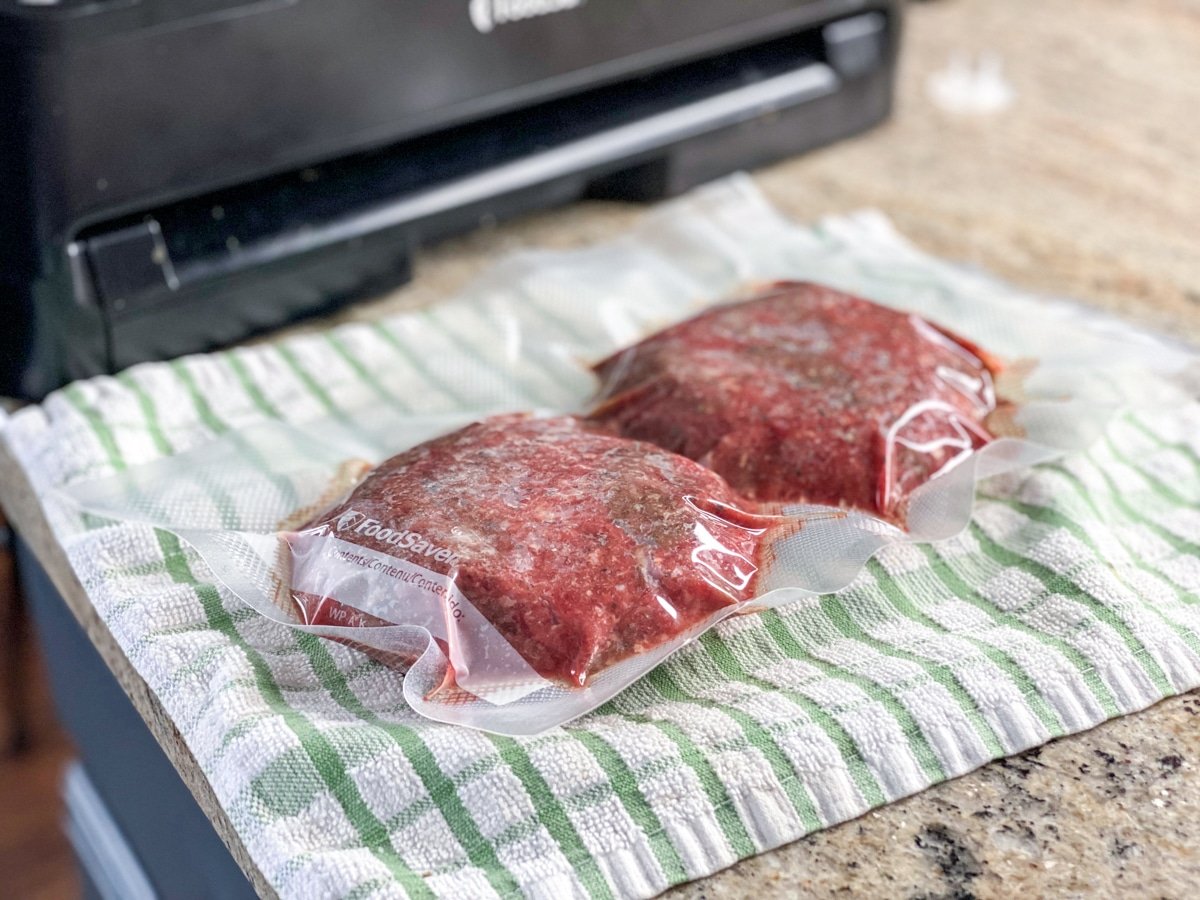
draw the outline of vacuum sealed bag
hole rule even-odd
[[[71,488],[72,498],[91,511],[172,529],[195,547],[225,587],[270,619],[353,646],[405,675],[404,694],[414,708],[433,718],[505,733],[533,733],[580,715],[611,697],[679,647],[729,615],[763,605],[758,579],[772,563],[772,542],[804,526],[802,518],[761,512],[708,468],[650,443],[615,436],[575,415],[496,414],[464,425],[458,416],[411,419],[377,410],[368,429],[333,419],[305,424],[262,423],[165,459]],[[372,466],[368,460],[384,457],[388,433],[427,439]],[[225,527],[235,517],[242,529]]]
[[[1089,445],[1118,410],[1180,405],[1196,394],[1197,356],[1188,350],[1071,304],[1033,298],[922,255],[878,220],[857,223],[858,245],[847,251],[833,230],[797,229],[772,210],[744,179],[713,186],[657,211],[633,235],[588,251],[516,256],[455,300],[376,325],[339,328],[337,342],[372,379],[373,402],[340,407],[332,417],[259,422],[115,476],[72,485],[73,500],[94,513],[172,529],[194,546],[227,589],[274,621],[355,646],[404,675],[404,695],[415,710],[432,718],[508,734],[536,733],[593,709],[725,617],[842,589],[885,543],[947,538],[968,524],[977,480]]]
[[[420,607],[432,618],[445,617],[453,681],[465,685],[478,670],[494,674],[494,656],[512,651],[541,679],[580,688],[598,671],[684,634],[716,613],[750,598],[764,527],[735,508],[736,497],[717,475],[689,460],[650,445],[597,433],[572,417],[536,418],[519,414],[491,417],[397,455],[371,470],[347,497],[285,537],[291,554],[288,589],[308,624],[368,626],[412,620]]]
[[[1002,365],[973,344],[915,315],[891,309],[843,292],[811,283],[778,283],[750,298],[725,304],[670,328],[604,360],[594,368],[603,383],[603,400],[590,417],[628,437],[651,441],[696,460],[723,476],[740,495],[760,501],[824,503],[853,507],[901,524],[910,494],[993,439],[986,422],[998,409],[994,381]]]

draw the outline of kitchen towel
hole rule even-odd
[[[876,557],[849,590],[724,623],[592,715],[536,738],[503,738],[428,722],[406,708],[393,673],[352,650],[265,621],[225,592],[191,550],[168,532],[80,516],[51,489],[162,457],[273,417],[294,422],[465,393],[483,383],[474,367],[503,349],[503,335],[459,357],[469,325],[424,311],[226,353],[139,366],[121,375],[78,383],[9,418],[2,433],[45,501],[47,515],[101,618],[175,723],[257,866],[284,897],[648,897],[979,766],[1200,685],[1200,402],[1169,412],[1120,415],[1090,451],[982,484],[974,521],[960,537],[934,545],[890,547]],[[903,289],[959,301],[1012,289],[917,253],[876,212],[831,219],[781,236],[766,204],[745,181],[733,181],[675,203],[670,214],[706,247],[714,285],[761,277],[814,277],[837,269],[867,295]],[[787,245],[766,270],[743,250],[769,233]],[[458,348],[446,346],[448,328],[459,331]]]

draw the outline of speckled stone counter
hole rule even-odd
[[[670,891],[671,900],[758,900],[765,897],[810,897],[859,896],[945,898],[1063,897],[1068,895],[1193,898],[1200,884],[1200,769],[1200,697],[1188,695],[1170,699],[1147,711],[1003,761],[764,856],[748,860],[713,878]]]

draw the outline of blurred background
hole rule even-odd
[[[319,148],[342,128],[339,106],[375,116],[401,88],[386,72],[366,93],[268,97],[252,86],[256,66],[279,66],[254,40],[238,51],[236,2],[217,2],[236,63],[175,109],[139,76],[171,64],[151,57],[108,70],[89,70],[112,43],[165,33],[165,21],[206,4],[0,1],[5,48],[3,112],[19,126],[0,139],[4,283],[16,299],[0,348],[9,405],[38,398],[68,380],[156,358],[360,318],[443,298],[476,277],[498,254],[526,246],[570,247],[617,234],[651,201],[737,168],[751,167],[770,198],[796,219],[877,206],[923,248],[1042,291],[1080,297],[1195,341],[1200,339],[1200,8],[1199,0],[1004,0],[931,0],[906,4],[728,3],[758,30],[704,56],[615,84],[580,83],[556,100],[461,118],[475,92],[600,44],[564,20],[577,13],[629,41],[620,14],[603,15],[602,2],[548,4],[544,33],[474,54],[472,40],[529,26],[504,2],[411,3],[412,31],[428,46],[466,27],[460,57],[413,48],[402,73],[407,97],[435,105],[440,91],[468,91],[435,146],[406,136],[402,152],[372,136],[344,157]],[[0,555],[0,884],[6,897],[71,898],[99,890],[80,870],[64,824],[87,816],[64,806],[64,776],[82,738],[106,747],[151,741],[132,711],[80,713],[107,673],[29,557],[16,577],[13,537],[6,532]],[[320,40],[378,53],[367,3],[345,3],[325,9],[326,34],[290,37],[320,60]],[[752,118],[721,120],[721,130],[666,134],[676,107],[695,117],[733,115],[703,92],[727,81],[728,92],[752,105]],[[207,142],[180,124],[215,116],[222,103],[241,117],[247,141]],[[713,4],[687,0],[658,6],[649,37],[666,42],[684,19]],[[111,103],[112,130],[72,117],[72,103]],[[771,28],[775,6],[817,9],[809,25]],[[601,130],[626,140],[620,166],[587,141]],[[102,89],[74,101],[66,82],[85,75]],[[352,89],[348,71],[331,64],[314,77]],[[296,167],[288,152],[310,138],[314,160]],[[87,15],[108,6],[140,11],[120,20]],[[656,139],[671,144],[670,158],[646,153]],[[467,179],[475,193],[441,189]],[[559,153],[568,143],[600,156]],[[531,174],[514,164],[539,159]]]

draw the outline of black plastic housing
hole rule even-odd
[[[408,278],[413,247],[485,222],[587,196],[655,200],[735,169],[761,164],[846,136],[883,119],[889,110],[899,25],[895,0],[547,0],[542,4],[492,0],[65,0],[53,5],[0,1],[0,108],[0,255],[0,282],[9,315],[0,337],[0,393],[35,399],[70,380],[230,343],[394,286]],[[508,22],[510,12],[559,10]]]

